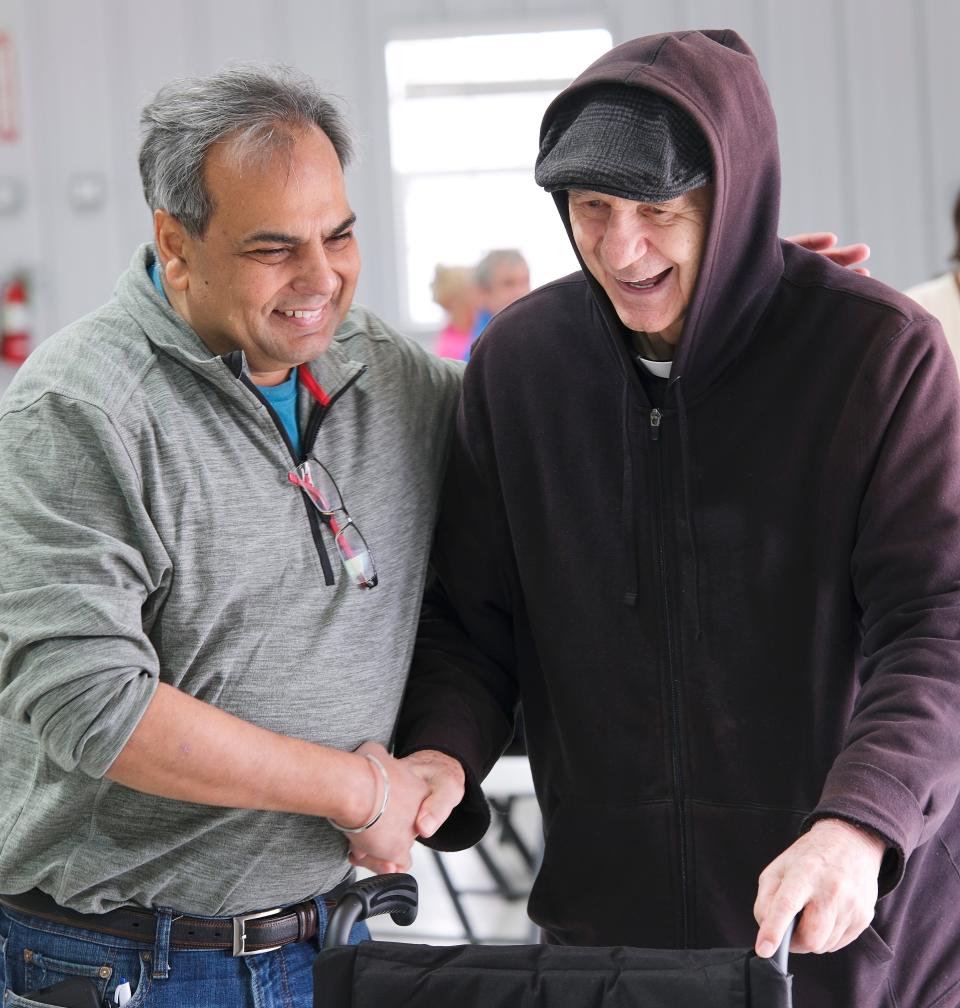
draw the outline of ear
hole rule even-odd
[[[185,291],[189,285],[188,258],[192,241],[180,221],[167,212],[159,209],[154,211],[154,225],[155,245],[160,263],[163,267],[165,283],[172,289],[178,291]]]

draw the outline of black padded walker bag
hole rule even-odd
[[[653,950],[622,947],[600,948],[542,945],[490,946],[438,946],[372,941],[349,947],[344,944],[354,921],[380,913],[390,913],[398,924],[411,924],[416,915],[416,881],[408,875],[389,875],[367,879],[346,892],[331,920],[325,945],[314,966],[315,1008],[523,1008],[772,1008],[791,1008],[791,978],[786,969],[787,937],[774,959],[758,959],[751,950]]]

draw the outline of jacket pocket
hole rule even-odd
[[[693,882],[699,931],[695,937],[698,944],[712,945],[721,940],[750,947],[756,941],[757,925],[752,913],[760,874],[767,865],[796,841],[804,816],[797,810],[747,806],[727,806],[717,803],[691,802]],[[789,969],[794,976],[795,1003],[846,1008],[886,1008],[890,1004],[888,982],[894,953],[874,927],[868,927],[853,943],[833,954],[790,954]]]
[[[531,918],[544,930],[549,941],[559,944],[600,945],[628,945],[666,948],[679,946],[676,906],[677,852],[673,810],[667,802],[594,803],[577,798],[562,797],[548,824],[543,862],[532,890],[529,907]]]
[[[686,880],[691,922],[691,943],[701,947],[728,945],[751,947],[756,940],[757,926],[753,913],[760,875],[764,868],[796,840],[804,815],[796,810],[763,806],[741,806],[691,800],[688,805],[688,823]]]
[[[855,1006],[859,1008],[895,1008],[896,1003],[890,994],[889,979],[894,953],[873,927],[868,927],[854,942],[837,952],[818,955],[810,954],[791,956],[790,967],[795,976],[794,989],[798,1004]]]

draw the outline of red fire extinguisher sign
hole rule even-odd
[[[24,362],[29,352],[29,326],[27,294],[26,286],[21,278],[14,278],[4,288],[2,303],[2,339],[0,339],[0,357],[5,363],[17,366]]]
[[[13,41],[8,34],[0,30],[0,142],[16,142],[19,138],[19,120],[18,113],[19,99],[17,89],[17,75],[15,62]]]

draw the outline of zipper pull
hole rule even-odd
[[[656,441],[659,439],[660,427],[662,420],[662,412],[655,408],[651,410],[649,419],[651,440]]]

